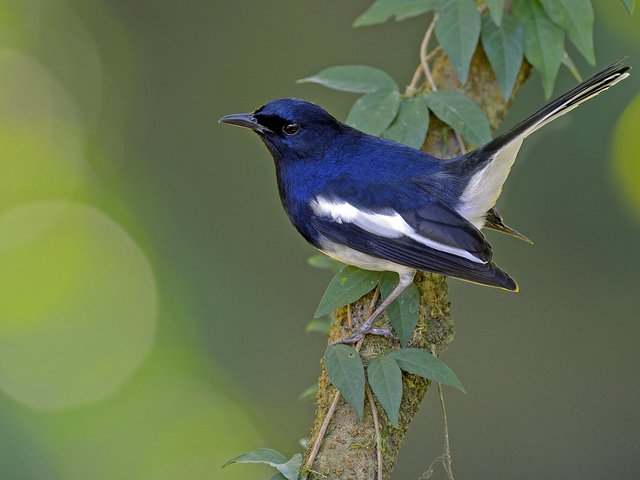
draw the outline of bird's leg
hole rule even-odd
[[[398,296],[411,284],[415,275],[415,270],[406,271],[399,274],[399,283],[389,295],[371,315],[360,327],[355,335],[339,341],[339,343],[354,343],[360,340],[367,333],[385,334],[386,332],[382,333],[382,330],[372,328],[375,321]]]

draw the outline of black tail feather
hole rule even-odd
[[[605,90],[623,78],[631,67],[623,65],[624,58],[613,63],[601,71],[593,75],[577,85],[572,89],[551,102],[506,132],[500,135],[480,149],[485,152],[497,152],[510,142],[535,131],[536,129],[570,110],[589,98]]]
[[[494,263],[492,262],[486,264],[484,269],[460,271],[442,272],[446,275],[463,280],[482,285],[500,288],[508,291],[517,292],[519,291],[519,287],[516,281]]]
[[[485,221],[484,227],[492,229],[519,239],[530,244],[533,244],[533,241],[526,236],[515,229],[507,225],[504,221],[501,216],[494,207],[488,211],[486,216]]]

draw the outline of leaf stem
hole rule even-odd
[[[562,62],[572,75],[577,82],[582,82],[583,79],[577,68],[571,58],[569,54],[565,50],[563,57]]]

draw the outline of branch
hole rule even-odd
[[[376,478],[378,469],[376,433],[370,402],[366,402],[364,418],[360,421],[350,406],[340,396],[321,442],[316,441],[335,397],[335,390],[323,368],[319,381],[316,416],[305,458],[306,466],[312,451],[318,452],[308,467],[309,479],[354,480],[370,480]],[[441,89],[460,90],[476,101],[488,115],[491,127],[495,131],[503,121],[511,101],[505,102],[490,65],[480,46],[473,57],[467,86],[460,88],[455,71],[442,51],[434,51],[431,73],[434,81]],[[447,285],[443,276],[427,273],[418,273],[415,280],[420,293],[420,307],[418,323],[410,345],[433,351],[438,355],[452,342],[454,333],[447,293]],[[405,392],[401,403],[399,428],[393,428],[388,422],[383,410],[378,411],[383,478],[388,479],[394,467],[407,430],[429,386],[429,382],[419,377],[404,374],[403,379]],[[457,156],[459,146],[455,137],[447,126],[431,115],[429,134],[422,149],[441,158]],[[365,338],[360,351],[366,365],[374,357],[400,346],[395,340],[370,335]],[[346,320],[348,308],[337,309],[334,315],[337,320],[330,333],[329,342],[340,339],[341,326]],[[373,292],[349,307],[355,319],[363,320],[372,297]],[[513,96],[531,72],[529,65],[525,62],[520,71],[514,90]]]

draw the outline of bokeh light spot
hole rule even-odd
[[[0,210],[25,201],[42,200],[54,197],[70,197],[83,185],[87,175],[82,149],[83,130],[76,103],[56,78],[31,56],[12,49],[1,48],[0,53],[0,159],[2,170],[0,177]]]
[[[157,348],[135,377],[112,401],[103,402],[90,411],[83,409],[52,418],[50,429],[52,447],[50,451],[55,460],[59,477],[68,480],[95,480],[134,479],[138,480],[213,479],[244,480],[269,477],[274,474],[270,468],[248,467],[221,472],[220,467],[226,460],[255,447],[265,445],[243,403],[237,397],[225,395],[219,386],[226,384],[213,369],[196,365],[198,355],[191,351]],[[67,452],[78,452],[82,455],[71,455]]]
[[[628,105],[617,124],[614,137],[614,158],[615,178],[625,199],[640,219],[640,137],[639,133],[640,119],[640,94],[637,94],[632,102]]]
[[[156,290],[153,272],[145,256],[125,231],[105,215],[93,207],[64,201],[28,203],[0,214],[0,352],[0,388],[15,399],[35,408],[48,409],[76,406],[102,398],[116,391],[140,365],[153,343],[157,310]]]

